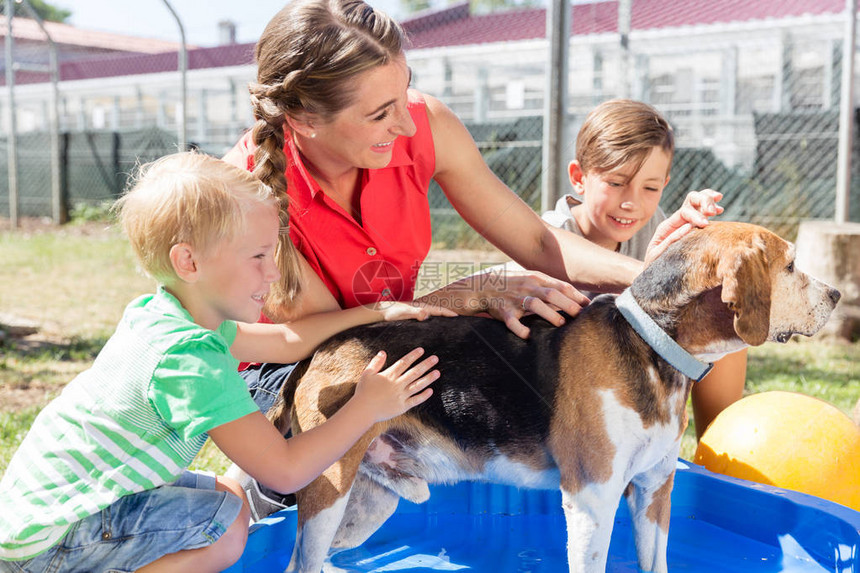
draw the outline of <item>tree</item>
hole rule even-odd
[[[400,0],[400,4],[402,9],[405,14],[412,14],[429,9],[431,6],[430,0]]]
[[[62,23],[66,21],[71,15],[71,11],[55,7],[42,0],[27,0],[35,11],[43,20]],[[31,18],[32,14],[22,3],[16,1],[14,4],[14,15],[27,18]],[[7,0],[0,0],[0,15],[5,15],[5,4]]]

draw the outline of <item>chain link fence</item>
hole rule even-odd
[[[576,133],[586,114],[599,102],[616,97],[630,97],[652,103],[675,128],[677,147],[671,179],[660,204],[665,211],[675,210],[689,190],[710,187],[724,192],[725,219],[756,222],[792,238],[801,219],[834,217],[844,17],[844,0],[765,1],[719,17],[726,1],[699,2],[634,0],[630,34],[618,34],[619,2],[573,3],[569,44],[567,111],[563,137],[565,162],[574,158]],[[413,87],[443,100],[466,124],[493,171],[538,212],[548,207],[541,203],[543,117],[547,84],[546,10],[536,7],[482,13],[465,3],[402,20],[411,42],[406,56],[413,72]],[[176,44],[162,43],[144,54],[139,47],[90,50],[60,45],[59,113],[62,192],[66,205],[97,204],[115,198],[136,161],[147,161],[176,150],[182,109]],[[185,111],[187,140],[207,153],[222,156],[252,122],[246,85],[254,79],[253,44],[225,44],[216,47],[189,47]],[[48,62],[45,39],[16,39],[14,107],[18,136],[18,209],[20,216],[50,216],[49,75],[18,65]],[[443,248],[481,247],[484,243],[457,215],[438,186],[430,189],[435,244]],[[0,216],[10,216],[8,179],[9,99],[7,85],[0,96]],[[860,221],[860,171],[855,153],[849,220]],[[165,17],[165,30],[176,26]]]
[[[569,44],[567,115],[564,142],[565,163],[575,158],[575,136],[587,113],[599,102],[616,97],[630,97],[651,103],[665,115],[675,129],[677,149],[670,179],[660,206],[667,212],[678,208],[689,190],[713,188],[724,192],[725,219],[755,222],[793,238],[800,220],[834,218],[844,23],[844,1],[765,3],[718,16],[722,3],[650,2],[632,2],[633,29],[625,42],[617,32],[620,2],[574,3]],[[411,23],[413,47],[408,56],[417,87],[445,101],[465,122],[498,175],[536,209],[540,208],[540,164],[533,152],[540,150],[546,87],[547,40],[537,38],[544,33],[545,10],[523,9],[504,13],[474,14],[465,4]],[[854,160],[849,219],[860,221],[860,169]],[[431,195],[437,214],[451,213],[441,193]],[[488,44],[470,43],[488,36],[507,40]],[[505,149],[503,166],[491,163]]]

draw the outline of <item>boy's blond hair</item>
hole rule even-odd
[[[632,162],[635,167],[634,173],[638,172],[653,148],[657,146],[667,153],[671,162],[674,152],[674,133],[668,122],[654,107],[642,102],[626,99],[614,99],[602,103],[589,113],[580,129],[576,142],[576,158],[583,173],[592,171],[603,172],[610,172],[622,166]]]
[[[187,243],[204,254],[222,241],[231,239],[244,231],[244,214],[258,204],[277,206],[278,202],[270,188],[250,173],[213,157],[193,152],[182,152],[162,157],[155,161],[138,167],[127,192],[115,203],[114,208],[118,213],[121,226],[128,238],[143,270],[161,284],[169,284],[177,278],[168,255],[172,246],[179,243]]]

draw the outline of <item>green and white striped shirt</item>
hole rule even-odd
[[[174,297],[160,287],[157,294],[141,296],[128,306],[118,327],[90,368],[75,378],[39,415],[11,461],[0,484],[0,559],[17,560],[29,559],[58,543],[72,524],[98,512],[124,496],[158,487],[176,480],[203,447],[209,430],[258,410],[237,372],[238,363],[228,352],[236,334],[236,324],[228,320],[215,332],[197,325]]]

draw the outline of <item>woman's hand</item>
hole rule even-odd
[[[431,370],[438,362],[438,358],[434,355],[427,358],[416,364],[415,363],[424,353],[423,348],[416,348],[395,362],[385,370],[380,372],[385,363],[386,354],[383,350],[375,355],[360,376],[355,393],[351,401],[355,401],[355,406],[364,410],[377,422],[392,418],[427,400],[432,394],[432,389],[427,387],[441,376],[438,370]]]
[[[646,266],[664,252],[668,246],[682,237],[695,227],[706,227],[709,223],[708,218],[722,213],[724,209],[716,203],[723,198],[722,193],[711,189],[707,189],[700,191],[691,191],[680,208],[659,225],[649,244],[646,254],[645,261]]]
[[[562,326],[566,321],[557,311],[561,310],[571,316],[575,316],[589,303],[589,299],[570,284],[537,271],[514,271],[503,268],[504,276],[500,288],[488,288],[479,293],[488,304],[486,312],[496,319],[503,321],[512,332],[523,339],[529,338],[530,330],[519,320],[527,313],[537,314],[555,326]]]
[[[382,320],[387,321],[394,321],[408,319],[414,319],[422,321],[431,316],[456,317],[457,313],[449,309],[438,305],[434,305],[419,301],[411,302],[381,302],[374,305],[374,309],[382,314]]]
[[[512,332],[523,339],[528,338],[530,330],[520,322],[520,318],[527,313],[536,313],[555,326],[562,326],[566,320],[556,311],[561,310],[574,317],[590,300],[570,284],[537,271],[525,271],[513,263],[507,265],[500,265],[457,281],[423,297],[424,301],[455,310],[460,314],[467,315],[485,313],[505,323]]]

